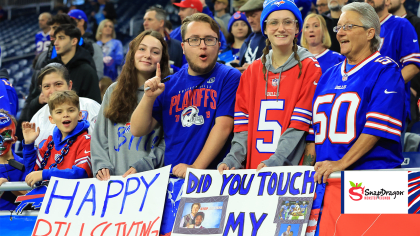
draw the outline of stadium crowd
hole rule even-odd
[[[113,4],[98,0],[91,13],[76,9],[53,15],[47,11],[39,15],[40,32],[36,36],[36,52],[30,89],[20,113],[16,94],[5,69],[0,70],[0,161],[0,184],[9,181],[25,181],[30,187],[54,177],[108,179],[115,174],[124,176],[172,164],[174,178],[185,178],[187,168],[227,170],[234,169],[258,169],[274,166],[314,165],[316,182],[325,182],[334,171],[401,168],[403,150],[419,150],[420,136],[409,135],[410,127],[419,121],[420,73],[420,52],[419,48],[420,18],[405,9],[405,0],[371,0],[350,3],[346,0],[232,0],[216,0],[211,3],[203,0],[170,1],[167,6],[150,6],[143,15],[143,30],[131,41],[126,53],[116,35],[117,16]],[[14,198],[24,192],[9,192],[0,196],[0,210],[14,210]],[[23,150],[20,157],[11,146],[20,142]],[[11,163],[12,159],[25,165],[24,170]],[[180,19],[173,19],[177,11]],[[228,7],[233,2],[233,13]],[[89,24],[94,31],[87,31]]]

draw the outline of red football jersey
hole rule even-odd
[[[247,154],[247,158],[246,169],[256,169],[261,162],[268,159],[276,150],[280,136],[289,128],[294,128],[299,130],[308,131],[312,116],[312,101],[317,83],[322,73],[319,65],[316,59],[312,58],[307,58],[302,61],[302,75],[298,78],[300,66],[297,65],[286,71],[282,72],[279,79],[280,74],[276,74],[269,72],[268,76],[267,97],[265,91],[266,82],[262,73],[263,67],[261,60],[259,59],[252,63],[243,74],[237,91],[235,109],[234,132],[248,131]],[[278,97],[277,94],[277,84],[280,83]]]
[[[70,145],[69,151],[64,157],[63,161],[57,165],[57,169],[63,170],[64,169],[70,169],[75,166],[85,169],[88,177],[92,177],[90,147],[91,136],[89,135],[87,131],[85,131],[79,135],[71,146]],[[52,135],[50,135],[47,140],[44,144],[39,150],[39,154],[36,160],[36,164],[34,170],[37,171],[43,159],[45,153],[48,149],[48,144],[52,139]],[[47,163],[44,169],[49,169],[52,164],[55,163],[55,157],[61,154],[61,150],[56,150],[54,145],[51,151],[51,155],[48,159]]]

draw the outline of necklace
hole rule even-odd
[[[74,142],[74,141],[77,136],[68,139],[65,145],[58,156],[53,159],[55,159],[55,163],[51,164],[50,167],[51,168],[57,167],[57,165],[61,163],[63,161],[64,157],[68,152],[70,147]],[[43,170],[45,167],[51,154],[51,151],[54,146],[54,142],[52,139],[48,144],[48,150],[45,152],[44,157],[41,163],[40,170]]]

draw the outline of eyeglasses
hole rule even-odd
[[[328,5],[329,4],[323,3],[321,4],[317,4],[316,7],[324,7]]]
[[[263,21],[265,22],[268,29],[274,29],[278,28],[281,23],[285,29],[290,29],[292,28],[294,24],[298,22],[297,20],[285,19],[281,21],[277,19],[269,19],[271,20],[267,20]]]
[[[341,25],[336,26],[333,28],[333,32],[337,33],[341,28],[345,31],[350,30],[352,30],[353,27],[361,27],[366,29],[368,27],[352,24],[348,24],[350,25],[346,25],[340,26]]]
[[[201,44],[201,40],[203,40],[205,45],[208,46],[215,46],[217,44],[218,38],[209,36],[209,37],[202,38],[196,37],[188,38],[183,41],[184,42],[189,42],[187,43],[191,46],[199,46]]]

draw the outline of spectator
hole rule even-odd
[[[36,34],[35,38],[36,50],[36,55],[37,55],[44,51],[47,51],[51,43],[49,34],[50,28],[50,26],[46,23],[52,19],[51,14],[47,12],[45,12],[40,14],[38,19],[40,31]]]
[[[219,162],[221,157],[225,155],[224,151],[233,127],[233,110],[236,91],[241,74],[235,69],[216,63],[220,44],[218,40],[220,31],[216,22],[206,14],[197,13],[184,19],[181,27],[184,42],[183,48],[189,66],[183,66],[165,85],[161,83],[161,77],[158,73],[154,78],[146,81],[145,86],[150,87],[132,115],[131,120],[131,133],[135,136],[142,136],[151,132],[153,127],[158,124],[162,124],[165,134],[165,154],[164,165],[173,165],[172,173],[177,177],[184,178],[187,168],[205,169]],[[197,100],[188,97],[202,97]],[[211,89],[205,84],[211,83]]]
[[[167,14],[167,19],[172,25],[177,26],[181,24],[180,18],[178,15],[179,11],[177,7],[174,6],[174,3],[176,3],[176,0],[169,0],[164,9]],[[172,32],[172,27],[171,30]]]
[[[39,150],[39,157],[37,154],[37,148],[34,147],[34,142],[39,134],[39,126],[37,129],[35,124],[27,122],[23,123],[22,128],[25,141],[23,147],[23,152],[25,168],[33,171],[26,176],[25,181],[29,186],[33,187],[38,181],[49,180],[53,177],[57,177],[69,179],[92,178],[90,150],[90,136],[88,133],[89,122],[82,119],[82,112],[80,111],[79,98],[74,91],[59,91],[51,96],[48,102],[51,115],[49,117],[50,122],[58,126]]]
[[[105,19],[109,19],[110,21],[115,22],[117,18],[117,16],[114,5],[113,3],[109,2],[106,0],[97,0],[97,2],[98,3],[94,4],[94,13],[96,21],[98,25]]]
[[[297,45],[297,36],[301,31],[303,24],[301,12],[297,6],[291,1],[285,1],[281,5],[273,1],[265,5],[260,18],[260,24],[261,30],[267,38],[266,44],[261,59],[254,61],[242,75],[236,96],[235,109],[234,134],[231,150],[218,167],[219,171],[242,168],[259,170],[264,167],[298,165],[304,152],[306,135],[309,130],[310,120],[312,113],[312,99],[316,88],[315,84],[320,78],[322,73],[318,63],[307,50]],[[269,124],[269,132],[261,126],[265,119]]]
[[[414,27],[417,34],[418,39],[420,38],[420,18],[415,15],[409,11],[406,10],[405,5],[406,0],[391,0],[390,5],[388,9],[391,14],[407,19]],[[420,74],[417,74],[411,81],[411,101],[410,105],[411,111],[411,125],[418,121],[420,116],[419,112],[416,105],[416,102],[420,96]],[[410,130],[410,125],[407,129]],[[420,46],[420,42],[418,40],[419,46]]]
[[[209,16],[213,19],[214,19],[212,12],[210,11],[208,7],[205,3],[205,0],[185,0],[178,3],[172,3],[176,6],[180,7],[180,9],[178,14],[181,19],[181,23],[187,16],[190,16],[196,13],[201,13],[201,12],[208,15]],[[170,35],[172,39],[173,38],[176,39],[182,42],[181,27],[181,26],[172,31]],[[222,43],[221,44],[220,50],[223,51],[227,46],[227,44],[224,36],[220,31],[219,33],[220,37],[218,41]]]
[[[341,14],[341,8],[346,4],[348,0],[328,0],[328,7],[330,11],[329,13],[324,13],[322,16],[324,17],[331,40],[331,45],[330,50],[337,52],[340,52],[340,45],[338,41],[337,42],[336,34],[333,30],[333,28],[337,25],[339,18]]]
[[[89,98],[98,102],[99,103],[101,102],[96,71],[90,66],[88,58],[91,56],[88,52],[78,45],[78,43],[81,37],[81,33],[79,29],[72,25],[66,25],[60,25],[55,31],[54,36],[55,40],[54,45],[56,47],[58,56],[50,62],[56,62],[65,65],[65,66],[69,72],[70,79],[73,83],[72,89],[81,97]]]
[[[321,15],[315,14],[309,14],[305,19],[302,33],[301,40],[302,47],[307,48],[309,52],[313,54],[318,61],[321,67],[323,74],[328,69],[333,66],[344,60],[345,58],[344,56],[336,52],[332,51],[328,49],[331,45],[331,39],[327,29],[325,19]]]
[[[111,84],[113,83],[112,79],[106,76],[102,77],[99,81],[99,86],[101,94],[101,98],[103,102],[103,96],[104,96],[106,91]]]
[[[263,7],[264,0],[256,0],[254,1],[249,1],[244,5],[240,9],[241,12],[245,12],[245,14],[250,25],[251,26],[252,32],[247,38],[242,45],[240,51],[238,64],[242,67],[236,68],[242,72],[254,61],[262,56],[263,50],[265,46],[265,39],[261,31],[260,22],[260,18]]]
[[[389,169],[398,168],[403,161],[400,139],[404,115],[404,82],[397,64],[392,60],[377,52],[381,42],[380,31],[380,21],[373,8],[366,3],[354,2],[343,7],[343,13],[340,17],[336,30],[342,54],[347,57],[345,61],[329,69],[318,82],[313,101],[313,127],[315,144],[312,143],[309,147],[316,151],[316,159],[314,180],[319,183],[326,182],[330,174],[336,171],[374,169]],[[346,114],[346,119],[338,114]]]
[[[12,116],[16,116],[17,113],[19,109],[19,105],[18,98],[16,91],[12,85],[9,81],[9,75],[7,69],[0,69],[0,99],[0,108],[1,108],[9,112]]]
[[[227,26],[231,17],[230,13],[229,15],[228,0],[213,0],[214,5],[215,17],[216,18],[220,19],[223,21],[225,26]]]
[[[96,177],[100,180],[105,180],[109,179],[110,175],[121,175],[126,176],[133,173],[154,169],[163,166],[164,143],[163,138],[163,129],[158,125],[143,137],[137,138],[132,135],[130,131],[130,118],[133,112],[140,100],[144,99],[144,82],[159,73],[165,77],[169,75],[169,58],[165,42],[161,34],[154,31],[145,31],[140,34],[130,43],[124,67],[118,81],[110,86],[104,96],[104,101],[101,107],[97,121],[96,127],[92,136],[92,149],[93,169]],[[122,139],[130,139],[130,142],[121,142]]]
[[[317,0],[316,3],[317,10],[319,14],[327,14],[329,13],[328,2],[327,0]]]
[[[230,62],[234,60],[239,60],[239,52],[242,45],[251,32],[251,27],[248,22],[245,14],[238,11],[232,16],[229,22],[228,28],[229,34],[228,41],[229,45],[219,56],[219,60],[223,61],[226,63]]]
[[[95,66],[97,73],[98,78],[102,78],[104,73],[103,55],[101,49],[94,38],[93,34],[86,31],[88,24],[88,20],[86,15],[82,10],[74,9],[69,12],[68,15],[76,21],[77,25],[77,27],[81,32],[84,42],[91,44],[93,48],[93,53],[92,58],[95,64]]]
[[[113,22],[111,20],[105,19],[100,23],[96,34],[97,44],[102,48],[104,68],[104,75],[110,77],[114,82],[118,76],[118,72],[117,67],[122,64],[123,60],[123,47],[121,41],[117,40]]]
[[[233,0],[233,4],[232,5],[235,11],[239,11],[239,9],[249,0]]]
[[[63,24],[69,24],[77,26],[76,21],[66,14],[58,14],[53,16],[51,20],[47,23],[51,28],[49,34],[52,41],[47,51],[42,52],[39,56],[35,64],[31,80],[31,86],[30,84],[29,94],[26,99],[24,108],[22,109],[17,129],[17,135],[20,141],[23,139],[21,129],[21,125],[23,121],[31,120],[34,114],[47,103],[47,100],[40,91],[38,84],[38,77],[41,69],[51,62],[51,59],[57,58],[57,53],[54,46],[54,33],[57,27]],[[89,64],[95,71],[96,69],[95,64],[92,58],[94,51],[92,44],[88,42],[84,43],[83,39],[80,39],[79,44],[83,49],[88,51],[89,56],[85,58],[89,60]]]
[[[405,82],[405,90],[406,94],[405,107],[406,111],[403,120],[404,127],[402,128],[401,143],[403,146],[404,138],[404,133],[406,132],[407,126],[411,119],[410,110],[410,80],[419,72],[420,62],[420,53],[417,35],[414,28],[407,19],[393,16],[394,15],[389,14],[388,9],[387,1],[383,0],[367,1],[375,10],[381,23],[380,38],[381,36],[381,43],[378,49],[381,54],[389,57],[396,62],[397,62],[401,70],[401,73]]]
[[[144,19],[143,24],[145,30],[153,30],[159,32],[164,38],[167,44],[168,48],[169,57],[170,59],[176,67],[181,68],[183,64],[183,53],[181,45],[181,42],[175,39],[172,39],[169,35],[165,30],[165,23],[166,15],[165,11],[159,8],[155,7],[150,7],[152,8],[147,9],[145,14],[143,18]]]
[[[70,76],[68,71],[64,65],[57,63],[51,63],[42,69],[42,70],[38,80],[39,85],[44,96],[49,100],[52,94],[57,91],[68,91],[72,89],[73,81],[70,80]],[[45,104],[32,118],[30,123],[33,123],[40,128],[40,133],[35,141],[35,145],[40,149],[51,134],[52,135],[56,125],[49,122],[49,118],[50,112],[48,104]],[[80,97],[79,99],[80,109],[82,113],[82,118],[90,123],[88,133],[91,134],[94,128],[95,122],[100,108],[100,104],[93,100],[85,97]]]
[[[23,159],[14,153],[12,146],[17,140],[17,137],[15,136],[16,128],[16,122],[15,118],[6,111],[0,108],[0,120],[2,121],[0,124],[0,166],[0,187],[4,182],[24,181],[26,176],[27,172],[18,169],[13,165],[11,164],[10,160],[14,160],[18,162],[23,163]],[[16,199],[16,196],[24,194],[23,192],[15,191],[5,191],[0,194],[0,211],[7,210],[15,210],[16,206],[14,203]]]

